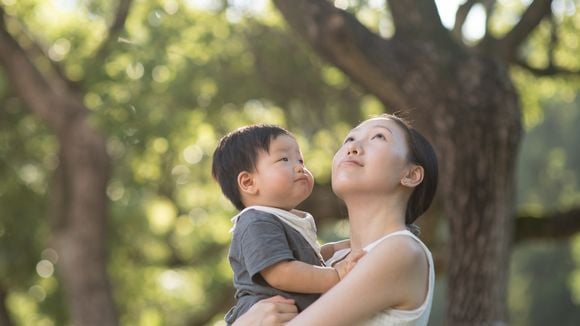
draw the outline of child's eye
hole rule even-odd
[[[344,142],[345,143],[347,143],[354,140],[354,138],[352,137],[347,137]]]
[[[284,157],[279,160],[281,161],[283,161],[286,162],[290,160],[286,157]]]
[[[385,134],[379,133],[375,135],[370,139],[377,138],[382,139],[386,139],[384,135]]]
[[[303,165],[304,165],[304,160],[303,159],[299,159],[298,162]]]

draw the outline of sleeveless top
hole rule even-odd
[[[420,307],[410,310],[387,309],[378,313],[369,320],[360,324],[367,326],[391,325],[402,326],[422,326],[427,325],[431,309],[434,289],[435,274],[432,256],[430,251],[422,242],[419,238],[407,230],[402,230],[388,234],[368,245],[363,249],[368,253],[382,241],[393,236],[409,236],[419,243],[425,253],[428,260],[429,269],[428,280],[428,291],[424,301]],[[350,249],[346,249],[335,252],[337,253],[327,261],[327,266],[331,266],[335,261],[339,260],[347,254]]]

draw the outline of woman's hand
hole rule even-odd
[[[285,298],[281,296],[274,296],[260,301],[255,304],[244,314],[233,323],[232,326],[276,326],[283,325],[297,315],[297,309],[294,300]]]

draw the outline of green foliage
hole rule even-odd
[[[1,92],[0,129],[0,196],[0,286],[9,293],[15,293],[7,302],[8,307],[23,317],[22,321],[29,324],[48,318],[56,322],[64,322],[66,312],[61,301],[61,292],[54,274],[54,264],[59,259],[49,247],[49,238],[47,207],[51,177],[58,161],[55,152],[56,142],[40,122],[26,112],[19,101],[8,93],[5,88]]]
[[[518,201],[521,209],[537,213],[575,207],[580,200],[580,181],[578,177],[580,173],[580,153],[578,152],[580,136],[577,127],[580,122],[580,113],[577,109],[580,103],[580,97],[570,102],[553,100],[542,102],[542,113],[543,119],[542,123],[535,126],[526,133],[519,161],[518,178]],[[539,208],[540,212],[535,208]]]
[[[108,230],[109,268],[122,325],[179,325],[196,322],[217,306],[221,308],[207,319],[220,320],[232,298],[231,273],[226,259],[231,215],[235,213],[231,204],[224,199],[210,174],[211,157],[217,141],[223,134],[242,125],[259,122],[278,123],[294,132],[303,148],[307,163],[320,183],[329,183],[331,158],[350,127],[359,120],[383,110],[378,101],[355,87],[340,71],[327,65],[305,48],[304,43],[285,29],[277,13],[267,11],[263,16],[245,16],[234,8],[205,10],[191,6],[191,1],[164,0],[135,1],[125,30],[108,50],[109,54],[102,65],[95,65],[95,53],[106,36],[106,26],[113,18],[116,1],[72,1],[67,8],[54,1],[3,1],[6,12],[18,17],[36,39],[46,45],[50,58],[61,65],[65,74],[81,86],[84,104],[92,111],[91,120],[107,138],[114,171],[106,192],[111,202]],[[9,291],[8,306],[17,324],[67,324],[67,314],[57,274],[44,273],[42,267],[58,266],[58,259],[50,249],[48,205],[52,175],[58,163],[57,144],[49,129],[30,115],[16,98],[4,77],[0,76],[0,286]],[[520,205],[527,207],[557,203],[557,208],[577,200],[579,165],[577,134],[571,121],[578,121],[577,99],[568,97],[578,90],[563,83],[547,86],[515,71],[526,108],[525,120],[530,132],[524,144],[520,170]],[[385,34],[390,33],[388,20],[376,16],[377,8],[366,1],[360,1],[358,7],[349,8],[360,18]],[[340,223],[321,231],[321,237],[329,239],[344,232],[346,225]],[[563,147],[547,155],[540,148]],[[46,67],[48,62],[35,56],[38,67]],[[562,183],[576,190],[571,198],[568,187],[561,188]],[[550,129],[543,129],[544,118]]]
[[[525,131],[517,166],[517,204],[519,211],[538,216],[551,212],[565,210],[577,206],[580,201],[580,155],[579,148],[580,134],[577,127],[580,121],[578,89],[579,85],[573,78],[536,78],[518,68],[512,72],[523,106],[523,119]],[[509,303],[513,325],[541,325],[545,324],[576,325],[580,319],[578,314],[580,282],[573,282],[580,269],[578,251],[570,250],[578,245],[578,237],[567,242],[558,243],[534,242],[518,246],[514,251],[509,292]],[[556,18],[558,22],[558,45],[555,49],[553,59],[557,65],[574,70],[580,63],[577,55],[579,46],[576,34],[579,12],[556,10]],[[537,67],[547,66],[550,60],[546,51],[540,50],[549,44],[550,26],[545,22],[530,39],[525,50],[530,64]]]
[[[233,206],[223,198],[210,175],[211,156],[217,140],[228,131],[249,123],[266,122],[281,124],[296,133],[319,179],[328,182],[331,158],[351,122],[363,118],[351,108],[361,106],[362,96],[338,70],[324,65],[295,38],[289,35],[272,16],[231,20],[226,13],[200,10],[189,7],[188,2],[162,1],[135,2],[124,32],[108,50],[109,54],[102,66],[92,64],[95,52],[105,37],[106,26],[112,18],[113,2],[84,1],[71,4],[72,8],[59,7],[52,3],[29,1],[10,4],[5,10],[21,19],[33,36],[47,46],[49,57],[60,64],[68,78],[79,82],[84,92],[84,103],[92,112],[91,120],[108,138],[108,151],[113,161],[114,171],[107,190],[111,203],[108,242],[110,252],[109,269],[123,325],[176,325],[195,321],[224,300],[232,302],[231,272],[226,259]],[[1,85],[6,109],[1,111],[0,148],[3,182],[0,189],[2,216],[0,227],[0,284],[9,291],[9,309],[18,323],[66,323],[66,309],[56,274],[41,278],[35,269],[50,238],[47,202],[50,191],[50,179],[58,163],[55,137],[23,109],[3,80]],[[368,113],[377,111],[377,104],[366,99]],[[34,57],[39,67],[46,67],[47,61]]]
[[[576,325],[580,319],[579,301],[574,298],[570,285],[570,275],[579,267],[572,257],[569,245],[565,242],[560,243],[538,242],[515,250],[512,262],[512,271],[511,288],[509,298],[511,310],[511,321],[513,325],[546,325],[550,324],[567,325]]]

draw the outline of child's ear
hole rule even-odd
[[[422,166],[412,164],[406,175],[401,179],[401,184],[404,186],[411,187],[415,187],[421,183],[423,179],[424,174],[424,170]]]
[[[246,171],[243,171],[239,173],[237,180],[238,186],[240,190],[241,193],[244,193],[250,195],[254,195],[258,192],[258,188],[256,182],[255,182],[253,174]]]

